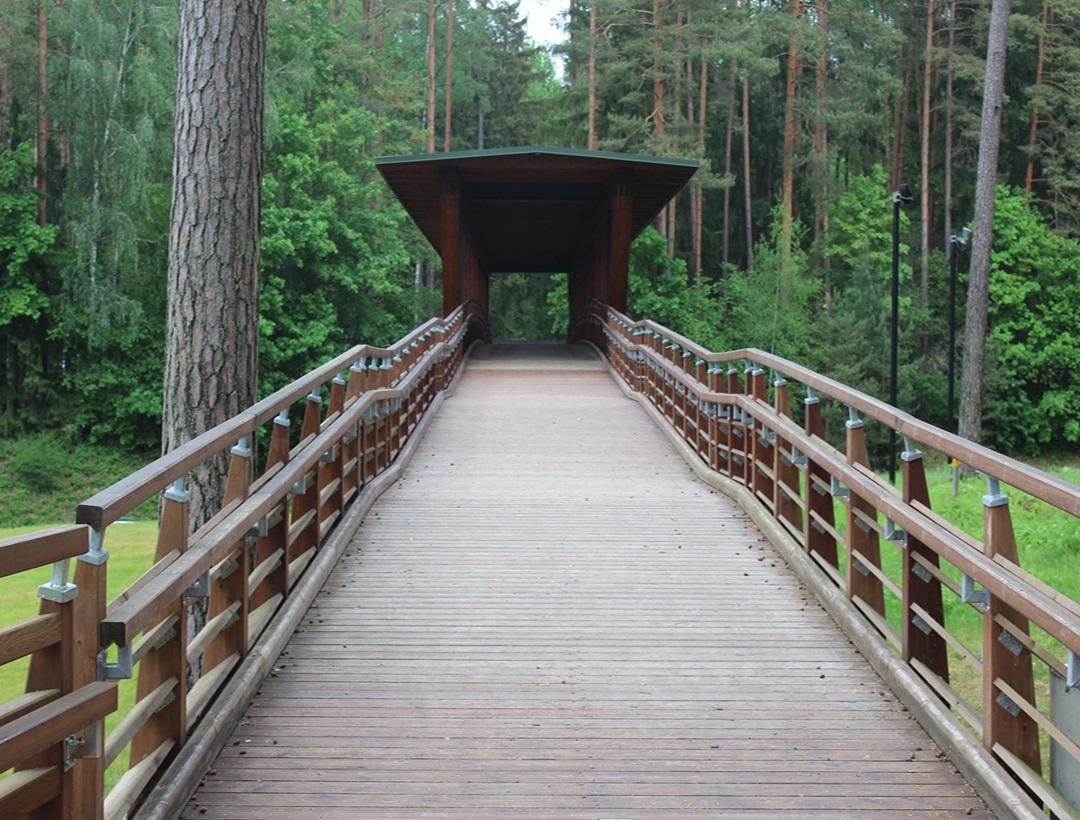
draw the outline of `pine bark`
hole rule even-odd
[[[931,106],[933,70],[933,62],[932,58],[934,27],[933,4],[932,0],[927,5],[922,106],[921,116],[920,191],[920,222],[921,226],[920,249],[921,274],[920,279],[921,304],[924,309],[929,306],[929,246],[930,224],[930,166]],[[924,348],[929,347],[929,332],[924,329]]]
[[[984,84],[975,193],[975,210],[966,316],[960,397],[959,435],[978,442],[982,432],[982,411],[986,332],[989,294],[988,290],[993,236],[994,198],[997,174],[1010,0],[992,0]]]
[[[654,126],[654,131],[658,144],[662,142],[665,132],[665,125],[663,108],[664,96],[663,80],[661,66],[661,0],[653,0],[652,11],[653,46],[653,107],[652,114]],[[668,224],[666,206],[658,215],[657,226],[660,233],[666,238]]]
[[[435,0],[428,0],[428,16],[427,61],[427,104],[426,113],[427,143],[426,147],[427,153],[435,153],[435,33],[436,13]]]
[[[822,46],[815,63],[815,84],[816,110],[814,136],[815,203],[814,212],[814,240],[816,247],[827,231],[827,213],[825,207],[828,183],[828,149],[827,126],[825,115],[827,103],[828,53],[828,7],[827,0],[818,0],[818,25],[821,32]]]
[[[705,143],[707,124],[707,108],[708,62],[703,55],[701,61],[699,88],[698,119],[698,146],[699,156],[704,157],[705,153]],[[694,187],[693,193],[697,201],[694,226],[694,259],[695,269],[699,275],[703,268],[702,254],[703,248],[703,223],[704,189],[701,183],[697,182]],[[726,173],[730,171],[731,119],[729,115],[727,141],[727,166]],[[727,240],[727,224],[724,228],[725,244]]]
[[[1029,134],[1028,147],[1028,158],[1025,171],[1025,189],[1028,194],[1032,193],[1034,180],[1034,170],[1036,158],[1039,111],[1038,103],[1033,104]],[[1045,59],[1046,37],[1051,13],[1048,1],[1042,5],[1040,34],[1038,39],[1035,84],[1037,90],[1042,83]]]
[[[791,256],[793,221],[794,153],[796,130],[796,112],[795,107],[797,83],[800,62],[798,36],[798,24],[801,14],[801,0],[792,0],[791,6],[794,23],[788,46],[785,99],[783,146],[781,252],[784,259]]]
[[[944,169],[944,236],[945,246],[948,247],[953,233],[952,222],[952,182],[953,146],[954,67],[957,0],[950,0],[949,27],[946,78]]]
[[[731,185],[726,185],[723,192],[722,221],[722,266],[725,273],[730,259],[730,201]],[[733,82],[732,92],[728,107],[725,140],[724,170],[725,178],[730,180],[731,174],[735,105],[735,90]]]
[[[174,144],[173,181],[167,288],[168,297],[162,451],[168,452],[253,404],[257,397],[259,232],[263,110],[263,73],[266,38],[266,0],[181,0]],[[196,527],[219,507],[225,470],[224,455],[196,469],[191,476],[191,515]]]
[[[589,77],[588,98],[588,116],[587,149],[596,150],[598,146],[596,118],[597,96],[596,40],[597,36],[597,8],[595,2],[590,5],[588,73]]]
[[[454,6],[454,0],[447,0],[447,49],[446,56],[445,89],[444,132],[443,149],[445,153],[451,150],[452,134],[452,90],[453,68]]]
[[[744,77],[742,81],[742,138],[743,172],[744,214],[746,253],[746,268],[749,269],[753,263],[753,239],[750,135],[750,106],[749,83],[748,77]]]
[[[36,187],[39,194],[38,207],[38,221],[41,226],[47,225],[48,163],[48,117],[47,113],[48,81],[47,61],[48,43],[47,0],[37,0],[38,91],[36,113]]]

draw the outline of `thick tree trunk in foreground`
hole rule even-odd
[[[973,441],[980,441],[981,432],[985,346],[988,305],[988,289],[993,236],[994,198],[997,173],[1010,0],[993,0],[988,39],[975,193],[975,209],[963,354],[960,399],[959,434]]]
[[[266,37],[266,0],[181,0],[169,259],[165,381],[163,416],[163,449],[166,453],[239,412],[257,399],[258,294],[260,202],[263,108],[263,72]],[[198,526],[220,505],[225,456],[220,463],[199,468],[192,475],[191,515]]]
[[[428,29],[427,52],[427,106],[426,113],[427,143],[426,147],[427,153],[434,153],[435,149],[435,27],[436,17],[435,0],[428,0]]]

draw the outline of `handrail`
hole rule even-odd
[[[362,498],[361,510],[386,484],[384,476],[460,366],[467,342],[485,334],[483,309],[470,301],[441,319],[427,320],[389,347],[356,345],[221,424],[93,496],[78,507],[79,524],[0,541],[0,577],[53,562],[53,580],[41,587],[41,615],[0,631],[0,664],[30,655],[31,667],[26,695],[0,706],[0,752],[21,770],[0,781],[0,816],[62,795],[77,806],[75,816],[118,820],[139,809],[139,801],[187,742],[188,733],[211,707],[348,511]],[[154,564],[110,604],[106,603],[106,526],[164,488]],[[185,475],[215,458],[230,446],[221,508],[192,533]],[[116,709],[116,679],[138,678],[136,701],[106,738],[100,718]],[[103,771],[127,749],[131,762],[106,799]],[[256,469],[255,433],[272,421],[269,446],[261,472]],[[306,396],[298,444],[293,444],[287,410]],[[72,779],[57,759],[81,766],[80,757],[95,758],[88,773]],[[205,609],[205,622],[194,632],[189,612],[194,605]],[[51,751],[59,731],[65,732],[61,752]],[[76,557],[74,583],[68,577],[72,557]],[[86,744],[76,742],[84,727],[88,727]]]
[[[90,525],[94,530],[100,530],[154,495],[204,461],[208,454],[216,454],[235,443],[237,439],[251,434],[281,411],[303,398],[310,390],[323,384],[337,374],[366,359],[387,359],[402,354],[414,344],[456,323],[461,317],[467,306],[462,304],[443,320],[431,319],[412,330],[387,349],[364,344],[355,346],[271,394],[244,411],[194,438],[99,492],[79,505],[76,515],[77,523]]]
[[[752,348],[716,354],[652,321],[633,322],[619,312],[598,304],[592,320],[600,328],[599,341],[616,374],[648,403],[710,470],[744,487],[743,503],[769,517],[809,556],[826,581],[841,589],[864,620],[981,739],[983,745],[1017,781],[1051,807],[1068,804],[1043,775],[1039,744],[1040,732],[1064,756],[1080,757],[1080,741],[1036,704],[1033,663],[1037,658],[1064,687],[1080,686],[1080,604],[1021,569],[1007,501],[996,482],[1005,481],[1074,516],[1080,515],[1080,488],[931,426],[878,400],[779,357]],[[931,509],[923,462],[914,441],[930,445],[979,469],[988,476],[988,492],[984,497],[984,540],[972,538]],[[859,413],[892,427],[906,437],[900,490],[869,470],[864,425]],[[943,587],[982,616],[981,652],[969,650],[951,627],[942,599]],[[820,402],[814,390],[849,407],[845,453],[825,441]],[[976,669],[983,682],[973,696],[950,685],[950,648]],[[809,387],[802,426],[791,417],[791,388],[785,376]],[[899,548],[901,569],[898,580],[885,570],[880,551],[889,543]],[[899,630],[886,616],[886,595],[899,598]],[[743,373],[715,365],[741,359],[748,361]],[[844,531],[834,519],[837,500],[846,506]],[[772,366],[777,375],[770,392],[760,365]],[[1042,628],[1052,640],[1048,642],[1032,634],[1029,623]],[[961,580],[941,570],[944,563],[954,568]]]
[[[785,377],[801,383],[864,414],[894,429],[900,434],[937,450],[987,475],[992,476],[1074,515],[1080,515],[1080,487],[1017,460],[928,423],[863,392],[783,358],[756,348],[745,348],[723,352],[710,351],[687,338],[651,320],[633,321],[613,308],[602,306],[606,311],[632,333],[634,329],[648,330],[702,360],[706,365],[742,361],[767,366]]]

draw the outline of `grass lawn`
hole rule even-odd
[[[106,533],[106,547],[109,551],[108,572],[108,598],[113,598],[133,583],[152,564],[158,524],[154,521],[138,521],[131,523],[117,523],[110,526]],[[50,579],[50,566],[0,579],[0,610],[3,614],[0,629],[38,614],[39,601],[36,592],[38,586]],[[24,659],[0,666],[0,702],[4,702],[24,692],[29,658]],[[110,731],[128,711],[134,703],[136,680],[120,682],[119,695],[119,709],[106,719],[106,729]],[[110,788],[127,768],[127,753],[120,755],[106,774],[106,784]],[[0,539],[48,527],[47,525],[0,528]]]

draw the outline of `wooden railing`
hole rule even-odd
[[[470,339],[482,334],[483,317],[476,305],[466,304],[442,320],[427,321],[388,349],[359,345],[82,503],[77,510],[77,526],[0,541],[0,577],[52,563],[54,580],[40,588],[41,615],[0,632],[0,665],[31,655],[27,693],[0,707],[0,770],[17,770],[0,780],[0,817],[126,818],[181,749],[200,718],[211,713],[215,698],[289,595],[330,534],[365,488],[392,464],[439,391],[451,382]],[[153,566],[109,604],[106,595],[106,527],[160,493],[161,515]],[[206,523],[191,532],[186,476],[229,451],[222,506]],[[138,678],[134,704],[106,735],[102,718],[117,710],[117,679]],[[106,796],[103,771],[125,752],[129,766]],[[256,440],[263,425],[271,425],[262,471],[256,469]],[[290,410],[302,401],[301,429],[293,437]],[[68,580],[70,558],[77,558],[73,583]],[[192,610],[203,610],[205,619],[193,620]]]
[[[1080,488],[919,420],[868,395],[781,358],[756,349],[715,353],[651,321],[633,321],[614,309],[596,305],[597,335],[613,368],[631,389],[645,396],[708,467],[744,487],[755,504],[776,520],[885,640],[973,732],[1025,789],[1058,817],[1076,816],[1076,810],[1047,777],[1039,741],[1048,740],[1058,773],[1069,779],[1080,765],[1080,738],[1076,733],[1080,679],[1080,604],[1021,569],[1004,482],[1066,512],[1080,525]],[[982,473],[988,482],[983,501],[984,536],[980,541],[932,510],[923,458],[916,445],[929,447]],[[869,469],[864,416],[904,436],[900,490]],[[826,441],[821,400],[834,400],[848,409],[843,452]],[[950,627],[952,619],[971,611],[982,621],[980,646],[968,647]],[[973,670],[975,685],[963,687],[950,678],[950,653]],[[1063,716],[1036,703],[1036,679],[1047,680]],[[804,386],[804,418],[797,422],[791,409],[794,382]],[[882,566],[882,546],[897,550],[898,572]],[[961,603],[944,607],[943,589]],[[765,366],[773,371],[772,384],[766,384]],[[841,500],[842,524],[833,512]]]

